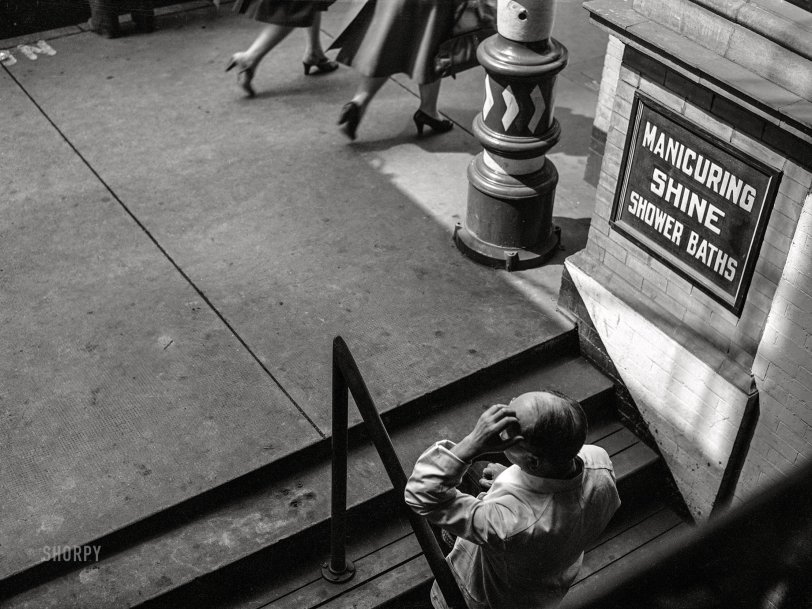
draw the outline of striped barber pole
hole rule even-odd
[[[498,34],[486,39],[479,47],[477,55],[486,73],[483,110],[475,119],[473,129],[484,150],[469,164],[468,175],[469,184],[466,219],[455,228],[454,239],[458,249],[475,261],[511,271],[540,265],[549,259],[559,247],[560,231],[552,224],[552,213],[558,173],[546,154],[560,139],[560,126],[554,117],[554,96],[556,75],[566,66],[568,53],[565,47],[551,37],[555,0],[498,0],[497,19]]]
[[[552,105],[553,90],[552,83],[516,83],[502,82],[488,75],[485,84],[485,100],[482,113],[484,123],[495,132],[513,136],[540,136],[549,130],[552,124]]]

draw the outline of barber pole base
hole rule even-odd
[[[465,225],[458,223],[455,228],[454,239],[457,246],[465,255],[479,263],[512,271],[536,267],[544,263],[556,252],[560,244],[560,229],[552,224],[552,214],[555,190],[559,175],[554,165],[547,159],[542,169],[532,174],[521,176],[521,181],[517,178],[489,167],[481,153],[469,165],[468,173],[469,187]]]

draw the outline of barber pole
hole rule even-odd
[[[469,186],[465,224],[457,224],[454,234],[455,243],[462,252],[478,262],[512,271],[541,265],[556,251],[560,242],[560,229],[552,224],[554,196],[558,175],[556,168],[545,155],[560,139],[560,125],[553,116],[555,78],[567,63],[567,49],[551,37],[554,18],[554,0],[498,0],[497,33],[479,45],[477,57],[486,72],[484,105],[473,124],[474,133],[484,148],[470,164],[468,170]]]

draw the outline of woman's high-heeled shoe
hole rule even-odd
[[[236,67],[240,68],[237,74],[237,81],[249,97],[254,97],[256,94],[252,86],[252,82],[254,75],[254,67],[248,65],[235,54],[231,58],[226,68],[226,72],[227,72]]]
[[[419,136],[423,136],[423,129],[427,124],[435,133],[444,133],[450,131],[453,127],[453,122],[446,119],[435,119],[421,110],[417,110],[414,115],[413,118]]]
[[[314,75],[329,73],[334,71],[339,67],[337,62],[330,60],[325,55],[317,59],[309,59],[303,61],[304,73],[306,75],[310,75],[311,68],[315,68]]]
[[[343,106],[341,114],[338,123],[339,125],[343,125],[342,130],[351,140],[356,140],[356,133],[361,117],[360,106],[354,102],[349,102]]]

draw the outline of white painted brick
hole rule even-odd
[[[684,98],[680,97],[661,87],[642,78],[639,85],[641,91],[653,97],[665,106],[678,113],[682,113],[685,103]]]
[[[769,406],[767,411],[776,414],[775,419],[776,419],[775,430],[777,431],[779,426],[783,426],[798,436],[803,437],[806,442],[812,441],[812,437],[807,433],[812,427],[807,421],[797,413],[786,408],[784,404],[770,401],[769,405],[765,402],[764,406]]]
[[[787,319],[804,330],[812,329],[812,301],[806,300],[805,304],[810,306],[800,308],[793,302],[787,302],[786,311],[786,315]]]
[[[715,328],[707,324],[707,319],[698,315],[694,312],[686,309],[682,317],[683,320],[688,326],[702,331],[705,339],[713,345],[719,350],[723,352],[727,351],[730,345],[730,338],[722,334]]]
[[[627,257],[627,252],[624,246],[618,243],[615,239],[616,233],[611,230],[608,236],[600,241],[601,246],[614,257],[625,264]]]
[[[777,248],[770,243],[765,241],[761,244],[760,258],[765,257],[770,262],[779,268],[783,268],[785,264],[787,256],[787,251],[783,251]]]
[[[631,85],[636,88],[638,88],[641,80],[640,74],[636,72],[630,70],[626,68],[621,68],[620,73],[620,80]]]
[[[757,356],[754,360],[752,371],[756,378],[757,382],[763,380],[766,373],[767,367],[769,363],[766,357],[761,356]]]
[[[668,285],[667,290],[669,294],[679,294],[685,297],[692,295],[695,290],[692,284],[686,279],[680,275],[679,275],[658,261],[659,266],[655,267],[655,270],[660,271],[659,265],[662,267],[662,272],[667,275]]]
[[[764,239],[774,247],[785,252],[789,252],[790,246],[792,242],[792,235],[787,235],[782,233],[771,225],[770,224],[765,232]]]
[[[607,140],[606,144],[614,146],[622,150],[625,146],[626,134],[625,129],[621,131],[615,125],[607,132]]]
[[[806,306],[812,297],[812,278],[801,269],[796,267],[792,269],[788,267],[785,271],[784,276],[786,279],[795,289],[790,292],[788,297],[791,302],[802,308]]]
[[[610,35],[607,43],[606,56],[616,59],[617,63],[620,63],[626,46],[621,40],[614,36]]]
[[[793,464],[797,455],[797,453],[785,455],[784,452],[773,446],[768,451],[766,458],[767,461],[771,463],[777,468],[784,472],[790,471],[789,466]]]
[[[687,385],[679,380],[672,378],[670,382],[666,385],[666,390],[673,400],[675,405],[678,404],[678,413],[688,418],[692,419],[700,412],[702,405],[702,399],[693,389],[691,385]]]
[[[788,158],[783,168],[785,177],[788,177],[800,183],[808,188],[812,188],[812,172],[809,171],[790,160]]]
[[[805,393],[812,393],[812,371],[810,371],[811,364],[809,356],[810,354],[804,350],[806,358],[803,355],[796,373],[796,382],[801,392],[806,389]],[[803,397],[799,395],[798,397]]]
[[[768,282],[769,284],[777,286],[781,280],[783,268],[776,265],[766,257],[759,257],[754,270],[757,275],[764,278],[764,281]],[[765,293],[766,289],[761,291]]]
[[[701,377],[701,381],[707,391],[718,397],[719,401],[716,407],[716,411],[725,416],[735,416],[739,410],[743,406],[746,399],[742,392],[722,377],[716,374],[710,373]],[[705,398],[710,402],[710,397]]]
[[[743,322],[739,319],[735,318],[735,316],[731,316],[730,313],[723,309],[712,310],[710,319],[706,322],[718,332],[727,337],[732,337],[737,329],[737,325]],[[759,334],[761,328],[759,326]]]
[[[725,123],[722,123],[701,109],[689,103],[686,103],[683,112],[684,116],[720,139],[727,142],[731,140],[733,132],[733,128]]]
[[[683,280],[681,277],[674,275],[673,277],[669,277],[667,284],[666,291],[667,294],[680,302],[686,302],[691,292],[692,286]]]
[[[711,297],[701,290],[692,287],[690,295],[692,299],[694,299],[700,302],[709,308],[715,309],[721,306]]]
[[[644,277],[644,284],[648,284],[659,293],[665,293],[668,280],[666,276],[656,271],[653,267],[649,267],[651,272]]]
[[[734,131],[730,140],[733,145],[746,153],[755,157],[765,164],[770,165],[778,171],[785,165],[786,158],[778,153],[758,142],[745,134],[735,130]]]
[[[599,103],[596,107],[596,115],[594,121],[594,126],[602,131],[606,131],[609,129],[612,115],[612,108],[610,105]]]
[[[623,137],[623,141],[625,142],[625,138],[628,131],[629,117],[615,111],[613,111],[610,121],[610,130],[615,131]]]
[[[802,434],[799,434],[782,422],[779,422],[778,429],[775,436],[782,442],[789,446],[789,448],[797,453],[801,453],[809,451],[811,444],[805,440]]]
[[[747,295],[742,312],[742,318],[746,326],[751,327],[755,325],[762,327],[766,318],[770,311],[771,307],[771,299],[757,290],[750,290]]]
[[[788,388],[792,377],[784,372],[771,361],[768,366],[766,375],[759,389],[768,394],[780,403],[785,404],[789,397],[789,393]]]
[[[715,310],[715,308],[709,306],[705,303],[695,298],[690,298],[687,302],[687,309],[691,311],[701,318],[710,319],[711,315]]]
[[[641,277],[632,271],[625,265],[625,261],[617,258],[608,251],[607,250],[604,263],[607,267],[621,277],[636,290],[640,290],[642,287],[642,277]]]
[[[801,204],[809,193],[810,188],[808,184],[803,184],[789,176],[784,175],[780,183],[778,191],[779,194],[788,198],[793,202]]]
[[[772,211],[769,222],[768,227],[778,233],[791,239],[794,235],[797,227],[798,215],[791,217],[785,213],[783,209],[774,208]],[[798,206],[798,210],[800,210],[800,206]]]
[[[630,110],[634,97],[637,88],[627,83],[620,81],[617,86],[616,91],[616,96],[621,99],[625,101],[628,105]],[[627,119],[629,115],[630,117],[630,112],[628,115],[624,114]]]
[[[803,208],[803,204],[792,200],[788,197],[778,194],[777,194],[771,215],[777,212],[786,216],[791,219],[793,227],[797,227]]]
[[[682,319],[686,312],[686,307],[684,303],[677,300],[661,291],[659,290],[657,294],[652,296],[652,300],[663,309],[678,319]]]
[[[632,106],[631,102],[621,97],[615,97],[615,101],[614,110],[616,115],[622,117],[625,122],[629,122],[629,118],[632,114]]]
[[[799,364],[792,357],[787,355],[786,343],[763,349],[763,356],[769,359],[770,362],[789,377],[793,377],[798,372]]]

